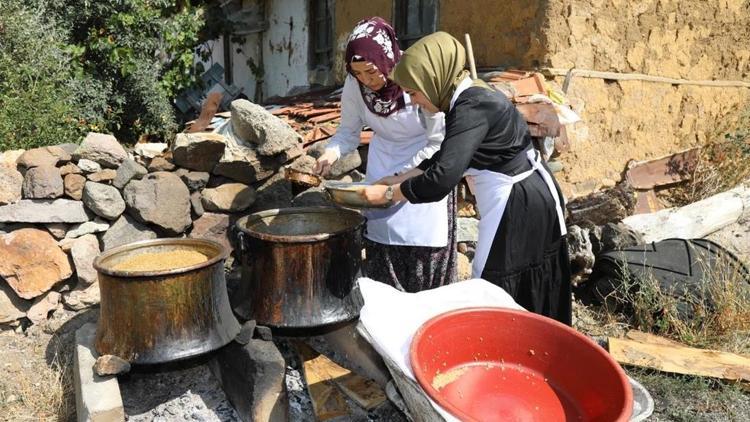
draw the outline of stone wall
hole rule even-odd
[[[286,123],[261,107],[246,100],[232,102],[231,118],[220,132],[179,133],[171,144],[139,144],[127,149],[111,135],[90,133],[80,145],[65,144],[22,151],[0,151],[0,316],[0,331],[8,326],[25,328],[30,324],[46,324],[58,314],[81,310],[99,303],[98,273],[93,267],[93,260],[102,252],[131,242],[169,237],[205,238],[219,242],[231,253],[234,248],[234,224],[240,216],[267,209],[329,204],[321,188],[312,188],[297,194],[284,176],[285,164],[309,171],[316,160],[303,152],[301,136]],[[354,170],[362,163],[359,152],[355,151],[338,160],[335,167],[337,180],[359,181],[364,177]]]

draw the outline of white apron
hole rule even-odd
[[[372,209],[364,211],[367,218],[367,238],[378,243],[393,245],[437,247],[447,247],[448,234],[447,197],[440,201],[432,203],[416,204],[401,202],[387,209]],[[364,119],[375,133],[369,145],[365,182],[372,183],[384,177],[402,173],[414,167],[413,158],[427,145],[427,139],[417,113],[413,112],[398,112],[386,118],[377,117],[372,114]],[[378,131],[378,126],[389,126],[387,131],[395,140],[379,135],[385,131]]]
[[[527,150],[527,156],[532,168],[526,172],[513,176],[487,170],[478,170],[470,167],[464,174],[467,178],[470,188],[475,196],[480,215],[478,243],[472,268],[472,277],[480,279],[488,257],[497,231],[501,222],[513,185],[523,180],[538,171],[544,180],[555,202],[561,234],[567,234],[560,198],[551,176],[542,165],[539,155],[535,149]]]
[[[408,95],[404,93],[405,108],[386,117],[379,116],[369,111],[361,95],[356,79],[348,75],[342,93],[342,113],[340,125],[327,148],[335,151],[340,156],[356,149],[359,144],[361,126],[369,126],[375,133],[369,145],[366,174],[366,181],[372,183],[384,177],[402,173],[416,167],[421,161],[430,157],[438,150],[444,136],[444,113],[432,115],[425,113],[425,128],[420,120],[417,106],[411,103]],[[368,217],[366,237],[373,241],[387,245],[445,247],[448,242],[447,198],[435,203],[415,204],[403,202],[386,209],[367,210],[364,214]]]

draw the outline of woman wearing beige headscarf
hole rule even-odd
[[[480,214],[479,239],[473,265],[473,276],[493,282],[508,291],[520,305],[531,311],[553,318],[567,324],[571,324],[571,289],[562,196],[556,183],[532,146],[529,131],[524,119],[506,97],[480,81],[472,81],[465,69],[465,52],[463,46],[448,33],[438,32],[420,40],[406,51],[390,76],[418,104],[429,111],[446,113],[446,134],[440,150],[435,155],[404,175],[381,179],[378,186],[369,187],[364,191],[367,199],[375,203],[406,201],[417,203],[437,201],[444,197],[466,176],[476,196]]]

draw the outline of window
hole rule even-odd
[[[333,20],[334,0],[312,0],[311,5],[310,33],[311,35],[311,67],[314,69],[330,69],[333,61]]]
[[[437,0],[395,0],[394,5],[394,20],[395,28],[402,49],[406,49],[419,39],[426,35],[432,34],[436,30],[437,10]]]

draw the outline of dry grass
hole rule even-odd
[[[46,346],[40,344],[36,344],[33,351],[27,350],[18,350],[15,354],[19,356],[12,356],[9,352],[4,360],[10,369],[4,374],[3,379],[0,383],[0,420],[7,421],[67,421],[74,420],[75,414],[74,401],[70,399],[74,396],[72,380],[72,360],[68,349],[59,344],[55,344],[52,362],[48,365],[44,359]],[[17,364],[7,364],[8,360],[15,360]]]
[[[730,132],[723,130],[723,135],[716,136],[716,141],[710,143],[701,149],[698,163],[690,174],[690,182],[670,189],[662,193],[663,197],[674,206],[683,206],[706,198],[733,188],[750,179],[750,111],[744,113],[740,119],[739,129],[734,129]]]
[[[637,329],[665,336],[694,347],[717,349],[737,353],[750,353],[750,287],[746,278],[747,274],[740,268],[734,268],[729,263],[718,267],[732,268],[726,271],[705,271],[709,275],[700,281],[693,293],[680,295],[673,289],[666,291],[654,277],[635,278],[623,271],[622,283],[611,293],[607,301],[610,305],[604,309],[609,319],[630,325]]]

